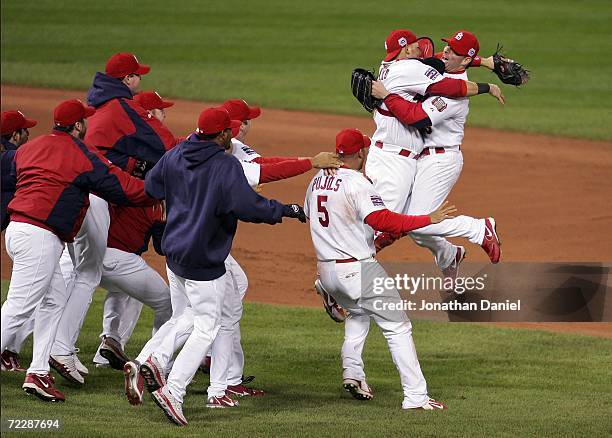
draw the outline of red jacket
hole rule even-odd
[[[127,172],[144,179],[144,174],[154,165],[165,152],[175,146],[178,142],[168,128],[157,119],[149,114],[139,103],[133,100],[131,91],[119,80],[101,73],[97,73],[92,86],[88,93],[88,103],[96,108],[96,113],[87,119],[88,125],[85,141],[90,147],[94,147],[101,151],[111,162]]]
[[[161,248],[161,239],[164,230],[165,224],[162,220],[162,210],[161,203],[157,203],[149,207],[135,207],[109,206],[111,220],[108,235],[107,247],[115,248],[123,251],[140,255],[148,249],[148,244],[151,237],[153,238],[153,244],[156,251],[162,255]]]
[[[81,226],[89,204],[88,196],[90,191],[112,203],[123,205],[151,205],[155,202],[144,193],[144,182],[123,172],[98,153],[91,150],[82,142],[69,134],[54,130],[52,134],[40,136],[21,146],[15,155],[16,181],[16,189],[15,196],[9,204],[8,209],[12,221],[26,222],[54,232],[63,241],[72,242]]]

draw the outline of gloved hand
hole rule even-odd
[[[303,209],[300,205],[296,204],[288,204],[284,205],[283,212],[283,217],[296,218],[301,222],[304,223],[306,222],[306,217],[305,213]]]

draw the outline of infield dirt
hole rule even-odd
[[[468,127],[462,148],[464,159],[463,172],[449,199],[462,213],[477,217],[494,216],[503,242],[503,261],[553,261],[592,262],[612,260],[612,205],[609,200],[612,189],[612,142],[596,141],[516,133]],[[319,306],[319,300],[312,287],[316,273],[316,261],[307,226],[292,220],[276,226],[240,224],[232,253],[246,271],[249,279],[248,300],[282,305]],[[355,127],[367,134],[373,134],[374,124],[370,118],[278,110],[264,108],[262,116],[254,121],[247,143],[264,156],[311,156],[319,151],[333,150],[335,135],[342,128]],[[2,110],[17,108],[40,123],[31,130],[31,137],[50,131],[52,109],[61,99],[84,98],[84,92],[2,86]],[[168,110],[166,123],[176,135],[184,135],[194,128],[199,112],[209,104],[176,100],[176,105]],[[313,175],[312,171],[305,175],[285,181],[265,185],[262,195],[282,201],[302,203],[307,185]],[[514,327],[540,328],[608,337],[612,337],[612,323],[536,323],[530,324],[507,324]],[[384,261],[430,261],[431,257],[428,251],[418,247],[406,239],[385,250],[379,258]],[[149,251],[143,257],[165,276],[164,259]],[[9,279],[11,266],[2,238],[2,278]],[[469,260],[488,260],[479,247],[467,245]]]

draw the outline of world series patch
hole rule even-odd
[[[432,105],[440,112],[444,111],[447,107],[447,103],[440,97],[437,97],[431,101]]]

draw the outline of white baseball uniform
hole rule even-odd
[[[363,222],[370,213],[386,208],[373,186],[360,172],[350,169],[340,168],[336,176],[325,176],[323,171],[318,172],[309,185],[304,203],[304,209],[310,221],[311,236],[318,260],[317,269],[323,287],[348,311],[349,315],[345,322],[345,339],[341,350],[343,377],[363,381],[365,377],[362,353],[371,320],[375,321],[385,336],[394,362],[399,372],[404,394],[404,406],[409,407],[420,407],[428,402],[426,381],[421,371],[411,333],[412,326],[404,311],[393,320],[382,317],[367,307],[362,306],[362,283],[373,281],[374,277],[387,278],[385,271],[372,256],[374,252],[374,230]],[[398,291],[394,288],[390,293],[399,300]]]

